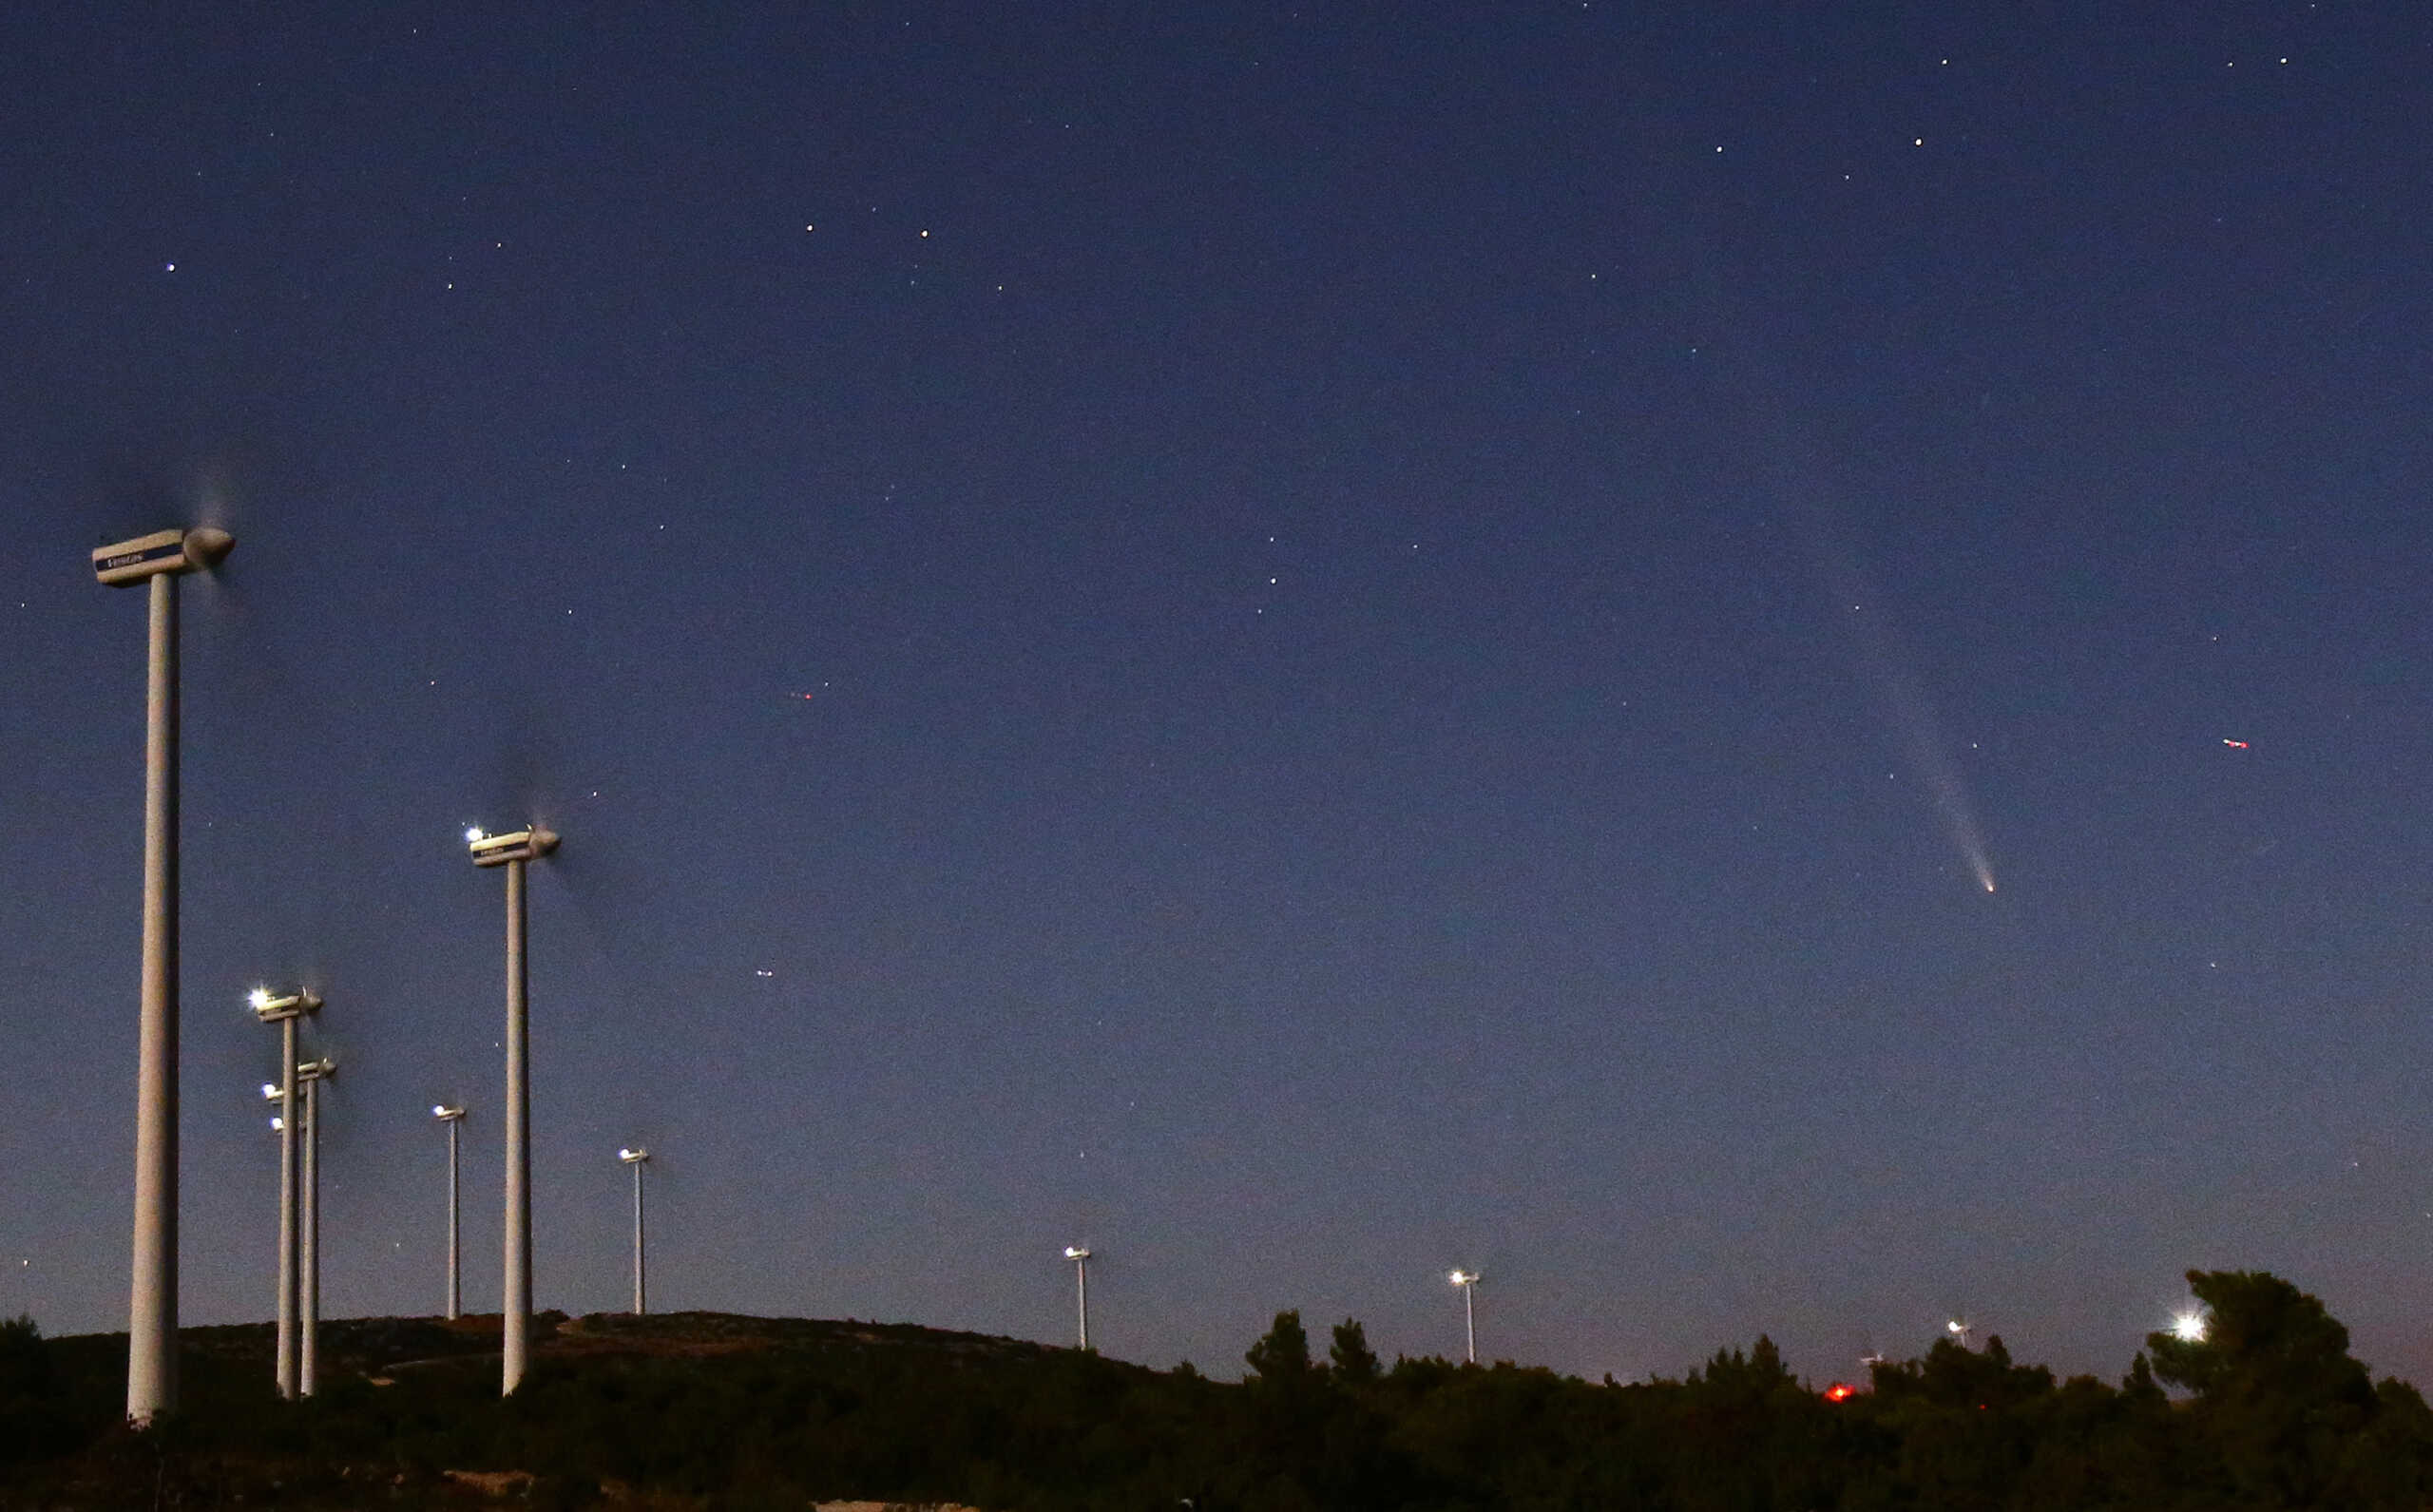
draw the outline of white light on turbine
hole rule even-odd
[[[1476,1365],[1475,1309],[1475,1286],[1482,1278],[1482,1273],[1456,1269],[1448,1273],[1447,1280],[1463,1292],[1465,1309],[1466,1364]]]
[[[266,1006],[275,1000],[272,992],[265,986],[256,986],[248,995],[249,1005],[257,1011]]]
[[[1088,1327],[1087,1261],[1093,1256],[1088,1247],[1069,1244],[1063,1251],[1063,1256],[1076,1265],[1077,1308],[1078,1319],[1078,1348],[1085,1351],[1090,1349]]]
[[[486,832],[479,826],[468,827],[465,833],[465,839],[469,844],[477,843],[486,837]]]
[[[2207,1321],[2202,1312],[2193,1309],[2177,1312],[2173,1319],[2171,1331],[2175,1338],[2183,1342],[2192,1343],[2203,1342],[2207,1335]]]

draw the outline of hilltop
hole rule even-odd
[[[1374,1358],[1356,1321],[1336,1325],[1322,1355],[1289,1311],[1244,1355],[1252,1374],[1237,1385],[1011,1339],[894,1324],[694,1313],[536,1317],[531,1367],[514,1398],[497,1397],[497,1318],[335,1320],[323,1325],[320,1395],[293,1405],[275,1398],[267,1325],[194,1329],[181,1334],[184,1409],[144,1434],[123,1426],[124,1336],[42,1339],[29,1323],[0,1325],[0,1508],[624,1506],[642,1509],[791,1507],[854,1502],[1054,1512],[1126,1507],[1415,1509],[1638,1507],[1694,1512],[1940,1508],[1992,1512],[2245,1512],[2303,1507],[2419,1512],[2433,1502],[2433,1412],[2405,1382],[2373,1380],[2320,1301],[2262,1272],[2189,1273],[2206,1329],[2148,1335],[2118,1386],[2014,1362],[1998,1337],[1976,1350],[1941,1339],[1919,1359],[1877,1365],[1860,1391],[1825,1394],[1791,1377],[1770,1341],[1720,1351],[1677,1380],[1592,1383],[1536,1368]]]
[[[499,1316],[325,1319],[318,1333],[318,1395],[286,1405],[273,1391],[274,1328],[266,1323],[191,1328],[180,1331],[182,1411],[148,1435],[115,1424],[123,1400],[126,1337],[119,1332],[33,1341],[0,1362],[0,1506],[112,1507],[158,1483],[180,1488],[166,1504],[470,1506],[497,1501],[682,1506],[714,1495],[720,1505],[804,1505],[807,1500],[950,1503],[973,1466],[940,1416],[961,1414],[971,1449],[1000,1429],[1052,1441],[1053,1427],[1025,1414],[1120,1399],[1175,1379],[1140,1367],[1032,1342],[900,1323],[778,1318],[701,1311],[648,1315],[536,1313],[527,1380],[513,1400],[498,1399]]]
[[[782,1318],[698,1311],[642,1315],[609,1312],[572,1316],[554,1311],[533,1315],[529,1341],[535,1366],[611,1357],[690,1359],[754,1353],[810,1355],[888,1349],[971,1359],[1036,1359],[1051,1349],[1035,1342],[899,1323]],[[385,1317],[323,1320],[318,1332],[319,1369],[325,1377],[359,1376],[384,1386],[407,1371],[498,1361],[501,1320],[494,1312],[449,1320],[436,1317]],[[191,1328],[181,1330],[182,1354],[187,1361],[209,1361],[211,1368],[272,1370],[275,1328],[264,1323]],[[124,1353],[124,1333],[62,1337],[54,1343],[65,1349],[102,1345]]]

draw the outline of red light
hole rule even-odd
[[[1845,1383],[1836,1382],[1830,1386],[1823,1393],[1824,1398],[1830,1402],[1840,1403],[1848,1400],[1857,1394],[1857,1389],[1854,1386]]]

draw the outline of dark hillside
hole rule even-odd
[[[546,1496],[581,1503],[607,1487],[646,1486],[680,1495],[757,1498],[798,1507],[806,1497],[965,1501],[975,1487],[1006,1505],[1033,1503],[1036,1480],[1067,1484],[1076,1475],[1129,1482],[1173,1444],[1154,1424],[1192,1421],[1225,1388],[1066,1349],[903,1324],[763,1318],[700,1313],[535,1317],[533,1367],[512,1401],[497,1399],[497,1317],[334,1319],[321,1327],[318,1396],[283,1405],[273,1392],[273,1330],[267,1324],[194,1329],[181,1334],[184,1409],[155,1434],[134,1434],[115,1425],[124,1396],[125,1335],[85,1335],[40,1342],[33,1368],[47,1405],[8,1468],[11,1505],[112,1506],[151,1483],[174,1488],[170,1504],[355,1505],[374,1483],[384,1505],[454,1504],[472,1493],[448,1471],[535,1472]],[[1073,1425],[1099,1419],[1120,1426],[1075,1434]]]
[[[2197,1337],[2151,1334],[2119,1386],[2014,1363],[1999,1338],[1975,1350],[1941,1340],[1920,1359],[1878,1365],[1868,1382],[1825,1394],[1790,1375],[1771,1342],[1722,1351],[1677,1380],[1595,1384],[1537,1369],[1374,1358],[1356,1321],[1337,1325],[1322,1359],[1292,1311],[1246,1351],[1251,1375],[1236,1385],[1015,1340],[898,1325],[696,1313],[537,1318],[533,1366],[514,1399],[497,1397],[497,1320],[358,1319],[324,1325],[320,1394],[297,1405],[275,1399],[267,1326],[196,1329],[183,1335],[184,1410],[145,1434],[121,1425],[125,1341],[108,1335],[43,1340],[29,1322],[0,1325],[0,1508],[472,1506],[800,1507],[822,1500],[957,1504],[1005,1512],[1157,1507],[1302,1509],[1644,1508],[1658,1512],[2420,1512],[2433,1502],[2433,1412],[2404,1382],[2372,1379],[2318,1300],[2261,1273],[2192,1273],[2209,1325]]]

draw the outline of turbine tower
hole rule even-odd
[[[644,1231],[643,1205],[643,1169],[651,1158],[646,1149],[640,1147],[619,1149],[618,1159],[632,1168],[633,1176],[632,1217],[633,1221],[632,1250],[633,1261],[632,1311],[635,1317],[645,1314]]]
[[[1078,1348],[1085,1351],[1089,1349],[1088,1311],[1086,1279],[1086,1266],[1093,1253],[1085,1247],[1068,1245],[1063,1252],[1064,1257],[1074,1262],[1076,1267],[1079,1330]]]
[[[97,548],[91,556],[98,582],[125,586],[148,580],[149,610],[142,951],[133,1226],[132,1230],[126,1417],[140,1426],[177,1406],[178,1263],[178,692],[176,577],[215,564],[233,547],[233,539],[221,529],[165,529]]]
[[[448,1189],[446,1318],[453,1322],[461,1316],[461,1271],[459,1238],[459,1130],[466,1112],[465,1107],[435,1104],[431,1109],[432,1117],[446,1125],[449,1136],[449,1169]]]
[[[247,1002],[260,1023],[278,1025],[281,1035],[281,1081],[263,1085],[264,1098],[278,1102],[280,1114],[275,1123],[280,1133],[280,1177],[276,1346],[276,1379],[280,1397],[292,1400],[297,1393],[298,1238],[297,1203],[297,1123],[296,1098],[299,1019],[317,1011],[322,1001],[307,989],[277,997],[266,987],[257,987]]]
[[[299,1281],[301,1321],[297,1375],[299,1395],[309,1397],[316,1394],[319,1308],[319,1257],[318,1151],[320,1123],[318,1087],[322,1081],[335,1076],[337,1069],[335,1061],[325,1056],[316,1061],[296,1064],[294,1074],[303,1084],[303,1140],[300,1192],[302,1255]]]
[[[475,827],[465,836],[475,866],[507,868],[507,985],[504,1231],[503,1237],[502,1396],[513,1393],[522,1380],[527,1363],[531,1298],[527,1050],[527,993],[526,873],[528,863],[556,850],[560,837],[537,824],[510,833],[491,835]]]
[[[1457,1269],[1448,1273],[1448,1281],[1462,1292],[1465,1303],[1466,1335],[1466,1363],[1476,1364],[1474,1300],[1474,1288],[1483,1277],[1477,1273]]]

